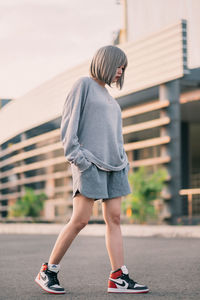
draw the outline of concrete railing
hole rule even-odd
[[[183,189],[179,191],[181,192],[179,192],[181,196],[187,196],[188,206],[188,212],[189,220],[189,224],[192,224],[192,218],[193,212],[192,205],[193,195],[200,195],[200,188],[195,188],[191,189]]]

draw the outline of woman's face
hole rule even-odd
[[[123,64],[122,66],[121,66],[117,68],[115,76],[112,82],[113,82],[113,83],[118,81],[118,80],[121,76],[123,73],[125,68]]]

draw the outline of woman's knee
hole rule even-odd
[[[89,220],[87,219],[80,219],[82,218],[78,219],[72,218],[70,221],[73,226],[75,229],[75,230],[79,231],[81,230],[88,224]]]
[[[104,217],[105,222],[108,226],[117,225],[117,226],[120,225],[120,219],[121,221],[120,217],[120,213],[115,213],[105,216]]]
[[[71,224],[76,231],[80,231],[82,229],[88,224],[92,211],[93,204],[94,200],[86,197],[79,193],[74,197],[73,202],[73,213],[71,218],[70,221]]]
[[[118,226],[120,225],[121,207],[121,197],[116,197],[118,198],[114,198],[106,200],[103,204],[103,212],[104,218],[106,225],[111,226]]]

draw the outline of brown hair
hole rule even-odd
[[[95,54],[91,62],[90,69],[90,74],[92,77],[97,79],[111,86],[113,80],[115,76],[118,67],[124,66],[124,69],[122,74],[120,78],[117,80],[116,85],[119,89],[122,89],[124,81],[124,72],[126,68],[128,63],[126,54],[118,47],[116,46],[109,45],[107,46],[101,47]]]

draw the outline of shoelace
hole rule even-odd
[[[134,287],[134,285],[138,282],[133,281],[135,280],[130,279],[129,275],[128,274],[124,274],[120,277],[125,280],[126,280],[128,284]]]
[[[50,285],[52,285],[56,284],[60,285],[59,281],[57,277],[57,273],[56,273],[52,271],[50,271],[48,270],[47,272],[50,278]]]

